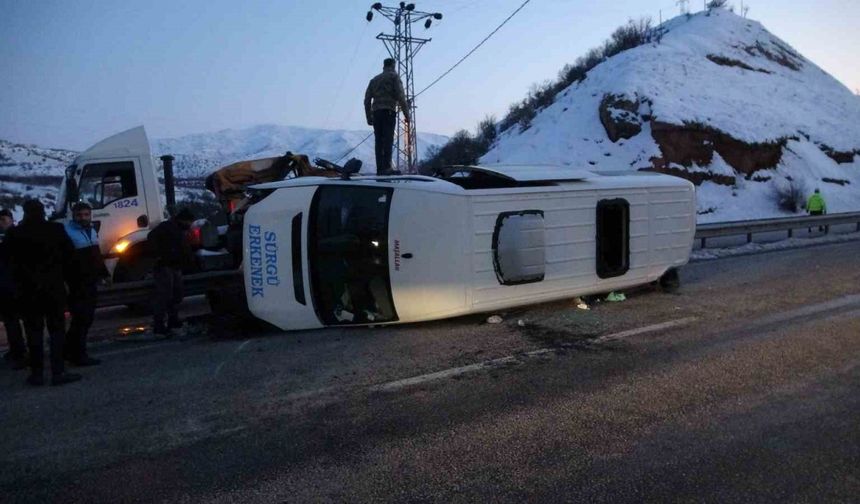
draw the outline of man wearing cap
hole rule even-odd
[[[87,350],[87,334],[93,321],[97,302],[97,289],[98,283],[109,276],[100,251],[97,231],[92,225],[92,208],[88,203],[78,202],[72,208],[73,220],[65,224],[65,229],[75,249],[73,260],[74,267],[68,279],[69,291],[69,308],[71,319],[65,342],[65,359],[78,366],[89,366],[100,364],[99,360],[89,356]]]
[[[364,106],[368,125],[373,126],[375,138],[375,149],[377,173],[381,175],[388,174],[391,170],[392,152],[398,105],[407,123],[411,121],[409,109],[402,82],[395,69],[395,61],[391,58],[386,58],[383,63],[383,72],[372,78],[367,87],[364,100]]]
[[[182,327],[182,322],[179,317],[178,307],[183,297],[182,274],[183,267],[187,266],[191,259],[191,251],[186,235],[194,219],[192,212],[185,207],[177,212],[175,216],[168,220],[162,222],[148,234],[148,241],[154,254],[155,262],[154,276],[155,288],[153,307],[154,314],[153,329],[155,334],[167,337],[171,336],[171,329],[178,329]]]

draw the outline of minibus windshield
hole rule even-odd
[[[367,324],[396,321],[397,317],[391,293],[388,260],[388,228],[389,212],[393,190],[388,188],[335,185],[328,185],[319,187],[312,201],[308,226],[308,251],[312,296],[316,312],[322,323],[328,325]]]

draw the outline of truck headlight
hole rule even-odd
[[[131,243],[128,239],[123,239],[116,243],[113,248],[113,252],[118,253],[116,254],[121,254],[128,248]]]

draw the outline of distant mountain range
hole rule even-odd
[[[289,151],[308,155],[311,159],[319,157],[333,161],[341,157],[356,145],[361,144],[347,156],[362,159],[364,172],[375,172],[374,142],[372,136],[362,143],[371,131],[330,130],[274,125],[260,125],[243,129],[228,129],[215,132],[192,134],[179,137],[152,140],[153,155],[171,154],[177,157],[175,164],[179,178],[202,178],[215,169],[238,160],[277,156]],[[15,143],[0,139],[0,175],[32,176],[37,175],[62,176],[62,169],[74,159],[76,151]],[[419,157],[423,158],[430,147],[443,145],[448,140],[445,136],[427,133],[418,133]],[[101,139],[93,139],[94,144]]]
[[[69,164],[77,154],[75,151],[40,147],[35,145],[19,144],[0,139],[0,175],[21,176],[47,175],[52,176],[61,176],[63,167]]]
[[[203,177],[214,169],[238,160],[277,156],[289,151],[308,155],[311,159],[318,157],[335,161],[361,142],[369,135],[371,131],[328,130],[276,125],[261,125],[239,130],[230,129],[211,133],[192,134],[176,138],[154,140],[153,145],[154,152],[159,155],[171,153],[177,158],[176,164],[178,176],[186,178]],[[371,136],[346,157],[355,157],[363,161],[362,172],[375,172],[374,140]],[[426,133],[418,133],[419,157],[424,158],[429,147],[443,145],[448,140],[445,136]]]

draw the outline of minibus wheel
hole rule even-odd
[[[675,268],[670,268],[660,277],[659,282],[660,287],[664,292],[673,293],[679,289],[680,285],[680,278],[678,270]]]

